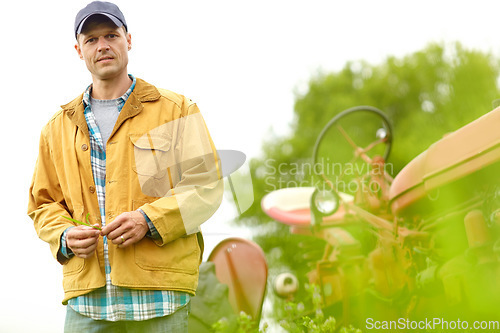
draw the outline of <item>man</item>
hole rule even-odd
[[[82,95],[64,106],[42,130],[37,162],[30,190],[28,213],[40,238],[49,243],[53,255],[63,266],[64,304],[68,304],[64,332],[186,332],[190,296],[195,293],[203,246],[199,225],[210,217],[219,206],[222,194],[222,182],[217,154],[196,104],[182,96],[153,86],[142,80],[127,74],[128,52],[132,46],[125,19],[119,8],[113,3],[94,1],[77,13],[75,22],[76,50],[92,75],[92,83]]]

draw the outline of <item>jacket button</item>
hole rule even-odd
[[[89,190],[92,194],[95,193],[95,187],[94,186],[90,186],[89,189]]]
[[[81,147],[81,148],[83,151],[87,151],[88,149],[88,145],[87,144],[83,144]]]

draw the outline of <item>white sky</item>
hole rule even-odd
[[[341,69],[346,61],[363,59],[377,64],[389,55],[400,56],[421,49],[430,41],[461,42],[465,46],[499,54],[498,23],[499,3],[495,1],[382,1],[279,1],[267,0],[239,1],[219,0],[175,1],[116,1],[124,13],[132,36],[133,47],[130,55],[129,72],[154,84],[186,95],[198,103],[218,149],[238,149],[251,157],[258,155],[263,139],[271,133],[285,134],[293,115],[294,91],[304,92],[308,79],[319,70],[329,71]],[[62,298],[61,268],[51,257],[48,246],[38,239],[26,211],[29,185],[36,157],[40,129],[60,107],[81,93],[90,82],[90,75],[74,50],[73,22],[76,14],[89,1],[10,1],[8,7],[2,4],[0,28],[3,37],[0,55],[0,70],[4,83],[0,91],[4,121],[0,122],[0,136],[4,144],[1,171],[4,181],[4,189],[1,193],[3,234],[0,244],[3,266],[0,282],[3,288],[0,305],[0,332],[62,332],[65,310],[60,302]],[[225,223],[233,214],[233,208],[225,204],[217,217],[210,222],[210,230],[231,233]],[[215,242],[209,234],[207,244]]]

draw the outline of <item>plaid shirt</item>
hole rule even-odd
[[[137,321],[146,320],[171,314],[181,307],[186,305],[190,300],[189,294],[176,291],[146,290],[136,290],[117,287],[112,284],[110,275],[111,269],[108,256],[108,245],[106,237],[103,237],[106,281],[106,286],[81,296],[70,299],[68,303],[76,312],[97,320],[119,321],[124,320],[132,320]],[[102,226],[105,227],[105,191],[106,155],[100,132],[90,105],[90,96],[92,84],[85,91],[83,99],[85,107],[84,114],[89,128],[91,152],[91,164],[101,216]],[[117,107],[120,112],[129,96],[135,87],[136,81],[135,77],[129,75],[133,82],[127,92],[117,100]],[[61,253],[67,257],[71,257],[73,255],[66,245],[66,230],[62,237]],[[147,216],[141,211],[149,225],[150,229],[147,236],[154,238],[159,236],[156,229]]]

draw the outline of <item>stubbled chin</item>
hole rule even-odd
[[[107,67],[103,68],[92,71],[92,75],[96,78],[100,79],[101,80],[107,80],[119,77],[123,70],[120,70],[116,68],[110,67],[105,68]]]

